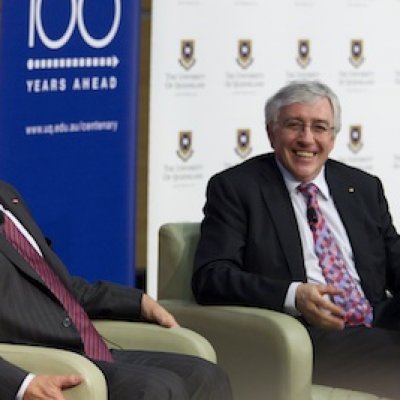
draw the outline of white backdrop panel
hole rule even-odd
[[[157,232],[162,223],[176,221],[201,221],[206,184],[211,175],[253,156],[270,150],[264,127],[263,107],[266,99],[288,81],[302,79],[317,79],[327,82],[337,93],[343,106],[343,125],[332,156],[382,177],[395,222],[400,222],[399,191],[397,181],[400,165],[399,135],[400,129],[396,121],[400,110],[400,32],[400,0],[153,0],[149,165],[148,243],[147,292],[156,297],[157,287]],[[358,129],[360,139],[355,141],[350,138],[353,129]],[[238,137],[243,138],[242,146],[238,146]]]

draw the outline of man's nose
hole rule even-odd
[[[302,128],[303,128],[299,133],[299,139],[303,140],[304,141],[314,141],[314,135],[312,130],[312,126],[309,124],[304,124]]]

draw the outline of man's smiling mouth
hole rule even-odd
[[[311,158],[317,153],[306,151],[295,151],[295,154],[300,157],[307,158]]]

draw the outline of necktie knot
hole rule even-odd
[[[297,188],[297,190],[301,193],[307,198],[315,198],[319,190],[317,186],[313,183],[309,183],[305,184],[300,184]]]
[[[312,231],[316,230],[316,225],[319,219],[318,216],[318,210],[319,210],[317,198],[318,188],[315,184],[311,183],[301,184],[296,189],[303,195],[307,208],[307,220],[309,224]]]
[[[317,210],[318,208],[318,204],[317,195],[319,191],[318,187],[313,183],[308,183],[306,184],[302,184],[297,187],[297,190],[303,195],[306,202],[307,208],[307,212],[308,212],[312,209]],[[310,221],[310,218],[307,219]],[[312,219],[315,220],[315,218]]]

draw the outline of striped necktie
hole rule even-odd
[[[91,359],[112,362],[113,360],[112,356],[104,341],[93,325],[83,308],[66,288],[59,278],[43,257],[38,253],[12,221],[5,213],[1,212],[4,220],[3,232],[6,239],[17,251],[39,276],[47,287],[54,295],[65,309],[80,334],[84,347],[85,354]]]
[[[351,326],[364,325],[370,327],[372,322],[373,316],[372,308],[369,302],[361,292],[349,273],[341,251],[334,238],[318,205],[317,195],[319,190],[314,183],[300,185],[298,188],[305,198],[307,206],[307,214],[309,225],[313,235],[315,252],[318,257],[320,266],[327,283],[344,291],[345,296],[333,295],[333,301],[338,305],[342,307],[345,312],[345,324]]]

